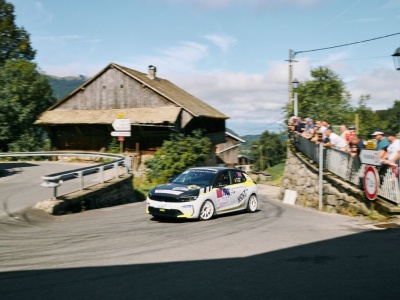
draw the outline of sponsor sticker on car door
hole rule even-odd
[[[216,191],[217,209],[223,208],[227,207],[230,203],[230,198],[231,192],[230,194],[230,189],[226,187],[222,188],[217,188]]]

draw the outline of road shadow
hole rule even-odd
[[[22,168],[33,167],[39,166],[36,164],[29,163],[23,162],[0,162],[0,178],[10,176],[22,172]]]
[[[399,299],[400,287],[398,283],[400,254],[400,228],[376,231],[366,231],[343,237],[294,247],[247,257],[207,260],[108,266],[4,272],[0,273],[0,295],[6,300],[19,299],[140,299],[205,299],[209,300],[240,299],[258,300],[303,299],[311,300],[332,299],[348,300],[361,299]],[[118,253],[118,245],[115,245],[115,252]]]

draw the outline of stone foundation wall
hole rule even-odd
[[[81,191],[78,191],[60,196],[55,199],[47,199],[36,204],[35,208],[43,210],[54,215],[62,215],[64,214],[81,212],[87,210],[107,207],[136,202],[133,184],[133,174],[127,174],[111,180],[104,183],[91,186]]]
[[[351,184],[343,181],[329,172],[324,172],[323,181],[323,195],[322,200],[323,206],[322,210],[326,212],[344,214],[354,216],[358,215],[367,216],[376,219],[385,219],[390,213],[390,207],[380,199],[373,201],[366,199],[363,191]],[[280,193],[278,197],[283,201],[286,189],[298,192],[297,193],[295,204],[305,207],[319,209],[319,181],[318,166],[308,162],[309,160],[300,153],[289,147]]]

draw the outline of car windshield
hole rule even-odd
[[[194,185],[207,186],[212,184],[213,179],[215,178],[216,172],[209,170],[187,170],[179,175],[170,182],[177,184],[192,185]]]

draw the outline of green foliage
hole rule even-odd
[[[4,0],[0,0],[0,66],[4,65],[7,60],[12,59],[18,59],[33,60],[35,56],[35,50],[33,50],[30,44],[29,34],[23,28],[19,28],[15,25],[14,6],[6,1]]]
[[[351,119],[353,112],[350,102],[350,93],[345,89],[345,85],[333,71],[325,67],[320,67],[311,70],[311,75],[313,79],[304,83],[300,83],[297,90],[298,100],[298,115],[302,117],[310,117],[316,120],[326,120],[332,124],[348,124]],[[287,109],[291,112],[294,110],[292,106]]]
[[[148,169],[147,177],[151,180],[155,180],[159,182],[167,182],[169,178],[173,177],[188,168],[198,166],[204,165],[205,160],[210,153],[211,141],[202,134],[201,130],[194,130],[191,136],[186,136],[182,134],[171,134],[170,140],[165,141],[160,149],[156,151],[153,158],[145,162],[145,164]]]
[[[382,130],[393,131],[397,133],[400,132],[400,101],[396,100],[394,103],[392,108],[388,109],[382,118],[381,122],[384,126],[378,128]]]
[[[263,171],[267,168],[278,164],[285,160],[287,151],[286,146],[286,142],[284,142],[282,138],[283,134],[273,133],[268,132],[270,131],[264,131],[257,143],[253,143],[253,147],[254,167],[256,171]]]
[[[138,201],[144,201],[146,198],[149,191],[156,186],[156,185],[149,182],[149,181],[142,177],[135,177],[133,180],[133,184],[135,196],[135,199]]]
[[[367,140],[371,138],[371,134],[375,129],[380,128],[379,123],[380,125],[379,119],[377,115],[371,108],[367,107],[366,102],[370,100],[371,96],[368,94],[366,95],[361,95],[358,104],[358,108],[355,109],[355,114],[357,114],[359,122],[358,131],[358,135],[363,139]]]
[[[0,151],[6,151],[10,150],[19,151],[33,151],[43,147],[44,139],[44,133],[42,129],[33,124],[39,114],[49,107],[54,101],[51,88],[45,76],[41,75],[37,70],[35,64],[22,59],[8,60],[0,70]]]
[[[112,153],[116,153],[116,154],[120,153],[120,145],[118,141],[117,142],[117,138],[112,138],[111,141],[107,147],[108,152]]]

